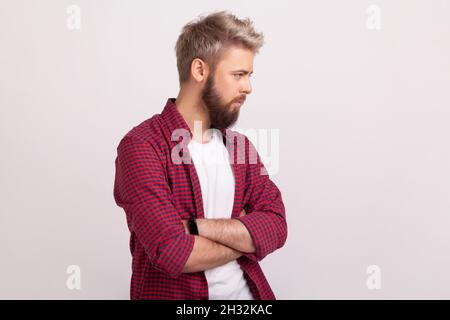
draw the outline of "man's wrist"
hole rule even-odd
[[[201,218],[197,219],[196,218],[197,229],[198,231],[198,235],[203,236],[204,236],[204,224],[207,219]]]

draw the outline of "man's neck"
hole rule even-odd
[[[196,98],[191,96],[187,94],[182,90],[180,90],[175,102],[176,107],[188,125],[193,135],[193,139],[199,142],[204,143],[208,142],[210,138],[210,135],[205,133],[210,126],[210,120],[208,111],[201,98]]]

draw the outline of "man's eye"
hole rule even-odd
[[[234,76],[237,78],[240,78],[244,75],[240,74],[235,74]]]

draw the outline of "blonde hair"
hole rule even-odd
[[[190,76],[192,62],[195,58],[199,58],[206,62],[214,71],[216,66],[225,50],[232,45],[242,46],[247,49],[251,50],[254,54],[258,53],[264,42],[264,35],[254,29],[253,23],[249,18],[239,19],[234,15],[227,11],[218,11],[205,16],[201,16],[196,20],[190,22],[183,27],[182,31],[177,40],[175,48],[180,85],[188,80]]]

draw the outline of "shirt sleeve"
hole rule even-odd
[[[160,160],[154,146],[150,143],[133,136],[125,136],[121,141],[117,149],[115,184],[114,189],[114,197],[117,205],[123,208],[126,214],[130,231],[135,232],[137,238],[142,244],[153,267],[158,269],[175,278],[179,276],[193,249],[195,240],[194,236],[186,233],[180,216],[175,207],[163,164]]]
[[[247,257],[254,261],[260,261],[274,251],[280,248],[285,244],[287,237],[287,227],[285,209],[280,190],[270,178],[266,169],[259,155],[251,141],[246,137],[246,146],[248,143],[248,150],[245,154],[247,169],[244,202],[245,216],[234,218],[240,220],[247,228],[253,240],[255,247],[255,252],[243,254]],[[257,160],[252,161],[252,157]]]

